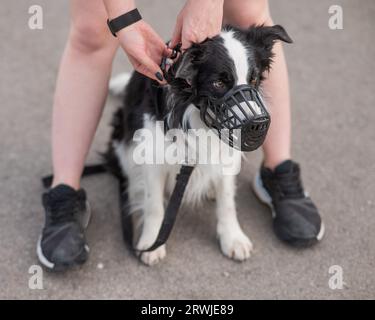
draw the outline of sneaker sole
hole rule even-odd
[[[253,181],[252,189],[255,194],[260,201],[268,206],[271,210],[272,214],[272,218],[275,219],[276,217],[276,213],[274,207],[272,203],[272,198],[264,187],[261,179],[260,176],[259,172],[257,172]],[[317,241],[321,241],[324,235],[325,231],[325,226],[323,222],[324,221],[322,221],[319,232],[316,238]]]
[[[55,271],[63,271],[66,269],[75,265],[80,265],[79,260],[78,258],[82,256],[84,254],[89,253],[90,250],[88,245],[86,244],[83,249],[77,256],[77,258],[70,263],[66,264],[56,264],[48,260],[44,255],[42,251],[41,242],[42,235],[40,235],[37,244],[37,249],[36,251],[39,262],[45,267],[50,270]],[[88,229],[87,228],[91,220],[91,208],[88,201],[86,201],[87,212],[85,216],[83,218],[82,224],[84,229]]]

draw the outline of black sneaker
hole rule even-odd
[[[82,189],[77,191],[66,185],[61,184],[43,194],[42,201],[46,213],[45,224],[37,245],[37,254],[40,262],[49,269],[56,271],[62,271],[69,267],[82,264],[87,260],[88,256],[89,248],[86,243],[84,231],[88,224],[91,216],[90,209],[86,197],[86,192]]]
[[[257,174],[254,180],[253,187],[254,192],[261,201],[269,206],[272,210],[274,231],[278,238],[286,242],[291,245],[302,247],[310,246],[321,240],[324,234],[324,225],[319,214],[318,210],[310,198],[304,192],[300,176],[300,169],[298,164],[290,160],[286,160],[276,167],[274,171],[264,167],[261,168],[260,173]]]

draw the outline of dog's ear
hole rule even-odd
[[[192,85],[196,76],[198,72],[199,64],[203,63],[204,57],[204,49],[202,45],[198,44],[194,44],[182,54],[181,59],[177,64],[177,68],[175,72],[175,78],[183,79],[190,85]]]
[[[254,45],[256,50],[258,54],[261,70],[261,72],[269,69],[272,62],[273,55],[272,50],[274,45],[276,41],[282,41],[288,43],[293,43],[293,41],[282,26],[278,25],[272,26],[261,26],[251,27],[248,31],[248,41]]]
[[[275,25],[273,26],[260,26],[249,29],[250,35],[248,36],[252,37],[254,42],[258,45],[262,47],[267,50],[272,50],[274,43],[279,40],[288,43],[292,43],[293,41],[287,33],[285,29],[280,25]]]

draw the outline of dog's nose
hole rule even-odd
[[[264,141],[270,125],[270,116],[261,116],[255,118],[241,129],[241,151],[254,151],[262,145]]]
[[[262,131],[267,129],[269,127],[270,119],[268,116],[258,116],[254,118],[250,124],[251,124],[251,127],[250,127],[253,132],[257,132],[261,133]]]

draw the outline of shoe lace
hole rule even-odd
[[[294,171],[277,175],[277,177],[274,182],[274,190],[279,198],[304,198],[304,191],[300,177],[300,174],[298,170],[294,170]]]
[[[52,221],[55,222],[60,222],[71,221],[75,219],[75,218],[82,208],[81,200],[82,200],[80,196],[79,195],[75,196],[75,197],[67,199],[66,198],[56,199],[50,204],[51,215],[50,216]]]

